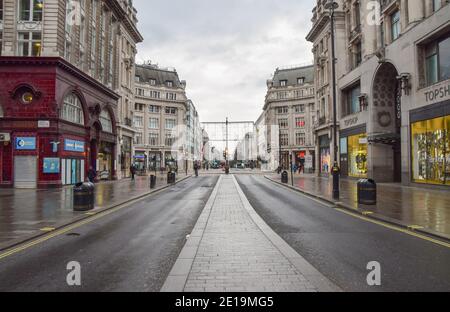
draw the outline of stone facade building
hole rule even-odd
[[[338,100],[338,113],[340,121],[340,130],[339,151],[342,175],[356,178],[365,177],[373,178],[379,182],[398,182],[407,185],[416,183],[434,185],[450,185],[450,19],[450,7],[446,0],[382,0],[377,2],[348,0],[340,2],[339,21],[345,25],[337,28]],[[321,17],[317,15],[313,20],[315,26]],[[314,12],[319,12],[319,3]],[[316,52],[316,62],[320,61]],[[311,31],[309,39],[314,38]]]
[[[192,101],[188,100],[185,92],[186,82],[180,80],[176,69],[160,68],[156,65],[136,65],[135,87],[135,94],[136,100],[134,112],[134,126],[137,132],[135,136],[135,156],[141,170],[158,170],[171,167],[186,170],[186,159],[188,163],[188,167],[192,169],[192,161],[198,157],[198,142],[201,141],[201,136],[198,118],[198,114]]]
[[[334,147],[338,145],[333,140],[333,95],[331,83],[332,79],[331,70],[332,61],[331,54],[330,14],[324,7],[326,1],[318,0],[317,5],[313,10],[312,28],[306,38],[309,41],[313,43],[313,49],[315,68],[315,77],[314,81],[315,91],[315,99],[317,114],[316,122],[313,127],[313,131],[315,135],[315,142],[314,142],[316,154],[315,162],[316,174],[328,176],[333,164]],[[345,71],[345,64],[341,61],[344,57],[347,48],[345,44],[345,15],[343,9],[343,0],[338,0],[339,7],[335,12],[335,21],[336,51],[337,55],[336,70],[337,76]]]
[[[136,14],[131,1],[87,0],[74,1],[40,0],[2,0],[0,4],[0,37],[1,41],[0,76],[0,139],[2,143],[0,150],[0,185],[8,187],[56,187],[86,180],[86,172],[91,166],[98,171],[98,179],[118,179],[119,131],[117,127],[121,122],[122,100],[126,95],[121,85],[120,65],[124,62],[134,62],[133,50],[124,56],[122,43],[128,40],[134,44],[142,39],[136,27]],[[127,74],[132,82],[133,75],[131,71]]]
[[[264,116],[266,128],[267,147],[268,151],[272,156],[272,160],[277,159],[277,163],[271,162],[276,168],[279,164],[278,161],[281,156],[281,166],[284,168],[289,168],[291,156],[293,164],[302,165],[309,171],[314,171],[314,160],[316,156],[314,142],[313,127],[316,123],[316,118],[317,114],[314,96],[314,66],[304,66],[281,69],[279,67],[275,72],[273,78],[267,82],[268,89],[264,107]],[[279,128],[279,136],[278,140],[281,146],[275,146],[273,143],[273,131],[278,132]]]

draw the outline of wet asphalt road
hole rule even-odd
[[[217,176],[205,176],[186,180],[170,188],[123,209],[75,229],[65,235],[58,236],[13,255],[0,260],[0,291],[159,291],[185,243],[186,235],[190,233],[217,181]],[[66,282],[67,271],[65,266],[72,261],[78,261],[81,266],[81,287],[69,287]]]
[[[350,216],[295,192],[275,184],[260,176],[238,175],[236,177],[245,194],[254,208],[271,228],[317,269],[345,291],[450,291],[450,249],[419,238]],[[378,261],[381,265],[381,286],[369,287],[366,281],[368,271],[365,266],[372,261]]]

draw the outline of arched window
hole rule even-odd
[[[83,125],[84,125],[84,116],[82,106],[79,97],[72,93],[71,92],[64,100],[63,107],[60,114],[60,118],[67,121],[78,124]]]
[[[113,132],[111,116],[107,110],[103,109],[101,112],[100,116],[99,118],[104,132],[112,133]]]

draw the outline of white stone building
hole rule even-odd
[[[185,90],[186,82],[180,80],[178,74],[175,69],[167,68],[161,68],[156,65],[136,65],[135,87],[134,127],[136,131],[134,142],[135,146],[135,161],[141,170],[157,170],[171,167],[185,170],[186,156],[189,160],[188,165],[191,169],[194,155],[198,149],[194,146],[198,140],[193,136],[196,132],[194,128],[198,125],[198,114],[192,102],[187,99]]]
[[[315,105],[314,92],[314,66],[291,67],[282,69],[278,68],[275,72],[273,78],[267,82],[268,89],[264,107],[264,122],[266,126],[266,146],[268,151],[271,155],[272,160],[276,160],[276,162],[270,161],[278,167],[280,158],[282,168],[289,168],[292,159],[292,164],[302,165],[310,172],[314,171],[315,148],[313,132],[317,114]],[[273,143],[274,135],[278,135],[279,128],[279,136],[274,145]]]
[[[337,47],[338,81],[338,110],[340,121],[339,155],[343,176],[373,178],[379,182],[396,182],[408,185],[417,183],[435,185],[450,185],[450,8],[446,0],[384,0],[377,2],[348,0],[339,2],[345,26],[338,27]]]

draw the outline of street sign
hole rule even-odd
[[[67,139],[65,140],[64,149],[65,151],[78,152],[84,152],[85,150],[85,142]]]
[[[35,150],[36,148],[36,137],[17,137],[15,141],[15,146],[16,150]]]
[[[38,128],[49,128],[50,126],[50,121],[46,120],[39,120],[38,123]]]
[[[60,159],[58,158],[44,158],[43,161],[43,173],[46,174],[52,174],[59,173],[60,171]]]

